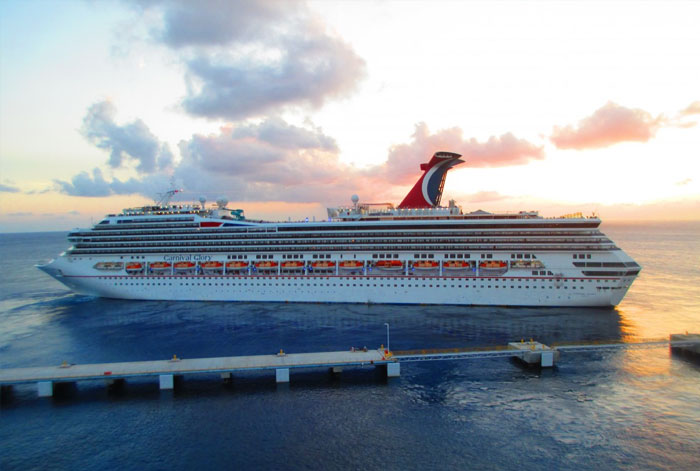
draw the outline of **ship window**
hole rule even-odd
[[[587,254],[586,257],[588,259],[592,258],[591,257],[591,254]]]

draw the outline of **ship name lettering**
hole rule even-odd
[[[164,261],[172,262],[187,261],[211,261],[211,255],[167,255],[163,257]]]

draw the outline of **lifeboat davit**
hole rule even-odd
[[[450,260],[452,261],[447,261],[443,263],[443,269],[450,270],[461,270],[465,269],[470,268],[470,266],[469,262],[464,261],[460,260]]]
[[[421,260],[419,261],[414,261],[412,265],[414,269],[421,270],[431,270],[436,269],[439,267],[439,263],[437,261],[429,260]]]
[[[168,262],[150,262],[149,265],[150,270],[154,272],[161,273],[170,270],[170,269],[172,265]]]
[[[132,274],[137,274],[142,272],[144,267],[142,263],[134,262],[130,262],[132,263],[127,263],[126,268],[127,273]]]
[[[298,270],[303,269],[304,265],[304,262],[300,261],[287,261],[282,263],[281,268],[283,269],[287,269]]]
[[[226,263],[226,267],[227,271],[240,270],[244,270],[248,268],[248,262],[238,261],[230,261]]]
[[[402,270],[404,266],[402,261],[398,260],[381,260],[376,262],[374,266],[379,269],[391,271],[397,271]]]

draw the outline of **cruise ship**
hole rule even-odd
[[[465,212],[451,200],[447,206],[440,205],[446,174],[452,167],[463,162],[457,153],[437,152],[421,168],[423,174],[400,204],[364,204],[353,194],[351,206],[328,209],[327,221],[272,222],[248,220],[241,209],[229,209],[224,198],[209,206],[202,197],[199,204],[171,204],[175,189],[155,205],[123,210],[120,214],[110,214],[91,228],[69,232],[70,248],[53,261],[38,267],[79,294],[112,298],[152,300],[380,303],[525,306],[561,306],[612,307],[621,301],[642,268],[598,229],[602,221],[597,216],[583,217],[580,213],[553,218],[541,217],[537,212],[493,213],[482,211]]]

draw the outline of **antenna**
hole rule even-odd
[[[157,198],[158,199],[154,200],[157,206],[168,206],[175,194],[184,191],[181,189],[177,189],[175,185],[175,180],[173,176],[170,180],[170,185],[169,185],[171,189],[163,193],[157,193]]]
[[[170,203],[175,194],[184,191],[180,189],[173,189],[163,193],[157,193],[158,198],[159,199],[155,200],[157,206],[161,206],[165,207],[169,206]]]

